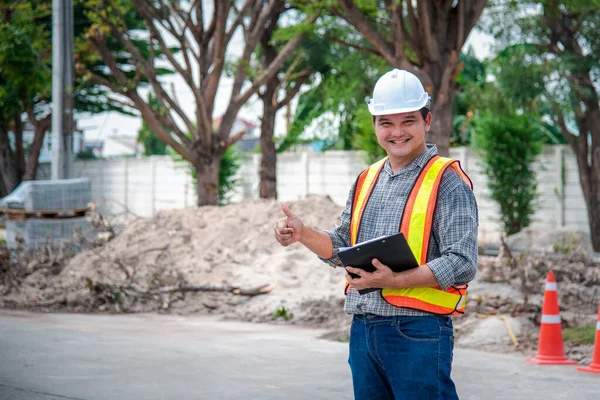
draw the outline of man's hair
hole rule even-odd
[[[419,111],[421,114],[424,120],[425,120],[427,116],[430,112],[430,110],[426,107],[422,107]],[[372,119],[374,125],[376,121],[376,116],[373,116]]]

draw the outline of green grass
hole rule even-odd
[[[276,310],[272,315],[272,319],[282,318],[287,321],[291,319],[294,315],[288,311],[284,306],[282,306]]]
[[[588,326],[570,327],[563,329],[563,337],[565,341],[578,343],[579,344],[594,344],[596,329],[595,325],[593,326]]]

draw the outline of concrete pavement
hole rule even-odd
[[[150,314],[134,315],[41,314],[0,310],[0,399],[39,400],[76,399],[80,400],[137,399],[352,399],[351,379],[347,362],[347,344],[315,339],[322,331],[294,327],[219,321],[211,317],[189,317]],[[574,366],[539,366],[525,363],[521,356],[490,354],[474,350],[456,349],[453,374],[461,399],[600,399],[600,376],[576,372]]]

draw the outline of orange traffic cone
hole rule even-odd
[[[577,361],[569,360],[565,354],[562,333],[560,313],[558,303],[557,286],[553,272],[551,270],[547,276],[541,320],[541,324],[538,351],[537,355],[532,358],[527,358],[526,361],[538,364],[558,364],[562,365],[569,364],[577,364]]]
[[[585,367],[580,367],[576,370],[580,371],[593,373],[600,374],[600,306],[599,304],[598,319],[596,326],[596,331],[594,345],[594,352],[592,362],[589,366]]]

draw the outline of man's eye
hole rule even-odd
[[[403,124],[408,125],[414,122],[414,120],[408,120],[403,122],[405,123]]]

